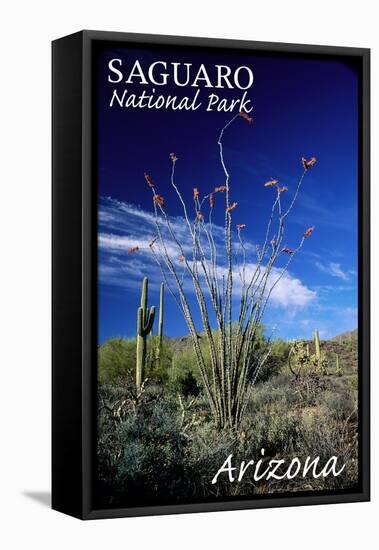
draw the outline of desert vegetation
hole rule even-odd
[[[189,252],[172,228],[166,202],[152,176],[145,172],[145,181],[151,192],[156,232],[145,245],[154,258],[162,276],[159,311],[149,305],[147,276],[141,282],[141,299],[136,314],[136,332],[135,337],[110,339],[98,347],[98,481],[96,493],[100,506],[119,506],[243,497],[286,492],[351,489],[357,482],[357,339],[354,333],[334,340],[322,341],[317,330],[308,340],[288,341],[275,339],[264,328],[263,317],[273,291],[316,227],[305,227],[293,247],[286,244],[286,226],[307,173],[316,163],[315,157],[301,159],[301,171],[288,205],[283,207],[282,195],[289,190],[273,177],[262,183],[273,196],[272,205],[264,232],[263,242],[254,246],[254,263],[247,263],[252,249],[244,240],[245,221],[238,218],[238,203],[234,201],[230,174],[224,157],[223,142],[225,132],[237,119],[252,125],[253,119],[243,112],[232,118],[221,130],[217,143],[224,179],[221,185],[203,193],[193,187],[193,205],[187,205],[176,180],[177,155],[170,152],[172,193],[179,203],[192,247]],[[338,456],[346,466],[339,477],[300,476],[281,480],[256,480],[247,475],[234,485],[225,474],[213,485],[212,478],[230,454],[235,462],[260,458],[268,465],[270,460],[313,457],[325,462],[332,456]],[[179,338],[165,337],[164,316],[164,299],[166,291],[176,304],[187,325],[188,333]],[[216,208],[221,211],[224,223],[224,249],[216,248],[213,220]],[[193,310],[197,306],[202,325],[196,327]],[[132,246],[128,254],[139,254],[140,246]],[[157,335],[153,336],[153,326],[157,319]]]
[[[189,337],[171,339],[163,337],[159,362],[156,353],[160,338],[151,336],[147,340],[144,391],[139,391],[136,384],[137,339],[111,339],[99,347],[98,426],[98,498],[103,506],[121,506],[249,496],[299,491],[343,490],[354,487],[357,481],[358,458],[357,453],[357,335],[353,339],[320,341],[320,345],[327,368],[327,374],[310,364],[293,373],[288,363],[295,345],[309,349],[311,359],[316,353],[314,338],[299,343],[274,340],[270,343],[271,353],[260,373],[248,401],[244,417],[238,429],[220,429],[215,423],[205,394],[197,364],[197,357]],[[341,457],[346,466],[341,476],[315,479],[311,476],[286,480],[254,481],[247,474],[240,483],[231,484],[226,475],[220,476],[216,485],[210,481],[230,453],[236,462],[260,457],[262,447],[265,451],[265,459],[318,456],[323,463],[334,455]],[[267,340],[262,329],[255,345],[258,355],[267,345]],[[206,336],[200,332],[199,344],[206,356]],[[340,357],[338,369],[335,355]]]

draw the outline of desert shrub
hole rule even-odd
[[[184,461],[184,455],[186,448],[186,439],[181,433],[174,404],[166,401],[154,403],[154,405],[138,407],[134,413],[128,414],[126,418],[120,422],[113,425],[113,429],[99,434],[98,455],[98,469],[100,484],[98,490],[103,496],[108,493],[113,495],[113,499],[117,502],[128,502],[133,505],[146,504],[158,497],[162,502],[166,499],[175,498],[177,485],[182,483],[185,494]]]
[[[169,372],[169,376],[167,388],[172,394],[179,394],[185,397],[192,396],[198,396],[201,391],[203,386],[196,360],[196,356],[192,347],[183,347],[177,346],[173,346],[171,366]]]
[[[100,384],[120,383],[131,376],[134,371],[136,358],[136,347],[134,339],[113,338],[98,347],[98,379]]]
[[[251,394],[247,410],[247,416],[252,416],[272,405],[280,403],[284,406],[290,407],[297,399],[296,395],[291,386],[291,376],[282,374],[273,378],[266,382],[256,384]]]
[[[262,366],[259,375],[258,380],[265,381],[272,377],[277,375],[285,369],[287,364],[288,356],[290,347],[288,343],[282,340],[274,340],[270,345],[270,354]]]
[[[340,392],[332,391],[327,391],[321,394],[318,399],[318,403],[324,416],[329,418],[343,421],[350,417],[350,416],[356,409],[356,403],[352,394],[347,388]]]
[[[348,382],[350,390],[355,394],[353,395],[357,395],[358,389],[358,375],[356,372],[348,377]]]
[[[229,496],[231,490],[230,483],[224,478],[220,478],[219,482],[215,485],[211,483],[214,476],[231,452],[234,455],[238,454],[238,443],[235,434],[230,431],[225,431],[221,432],[217,430],[212,422],[207,422],[201,424],[191,431],[189,435],[189,442],[186,454],[185,469],[186,478],[191,481],[188,494],[188,498],[211,497]]]
[[[250,422],[246,422],[246,447],[253,456],[259,456],[261,448],[264,448],[267,456],[274,456],[279,453],[283,456],[288,455],[296,446],[296,442],[301,432],[301,427],[298,416],[292,413],[284,401],[273,403],[259,411],[253,416]]]
[[[313,457],[320,456],[320,462],[325,464],[333,455],[339,458],[339,467],[345,464],[343,472],[337,477],[331,476],[315,479],[311,478],[307,478],[307,488],[313,490],[338,489],[352,487],[357,483],[358,475],[357,419],[354,414],[343,420],[340,418],[332,418],[321,409],[320,414],[314,414],[304,428],[302,443],[298,450],[298,456],[304,457],[309,456]]]
[[[141,399],[136,402],[131,398],[126,385],[103,384],[99,386],[98,443],[98,467],[99,477],[98,494],[102,505],[121,506],[165,502],[233,497],[278,492],[336,490],[354,486],[357,479],[357,441],[356,390],[351,383],[352,375],[339,377],[315,376],[315,386],[309,394],[293,380],[293,376],[285,372],[256,383],[250,396],[244,418],[238,429],[216,429],[206,398],[201,391],[194,400],[194,393],[201,388],[185,360],[181,376],[177,375],[176,381],[183,386],[170,386],[171,379],[163,384],[152,381],[147,384]],[[333,455],[347,465],[339,477],[318,478],[297,476],[294,480],[263,480],[256,482],[247,474],[240,483],[229,483],[227,475],[220,476],[216,485],[211,483],[213,477],[229,455],[233,454],[233,463],[237,466],[244,460],[259,460],[263,448],[266,459],[282,458],[289,462],[294,456],[304,462],[307,457],[320,457],[320,464],[324,465]]]
[[[317,373],[308,373],[303,375],[298,378],[292,377],[291,382],[291,387],[294,393],[303,406],[313,406],[317,404],[318,396],[322,395],[325,391],[329,391],[333,386],[331,379]]]
[[[146,366],[146,376],[149,380],[163,384],[167,383],[169,379],[172,365],[172,351],[169,343],[164,337],[160,353],[159,360],[157,360],[156,350],[158,344],[158,340],[155,336],[148,344],[148,348]]]
[[[201,389],[199,385],[191,371],[188,371],[184,376],[179,379],[178,384],[178,388],[180,393],[185,397],[193,396],[196,397],[199,395]]]
[[[100,384],[111,384],[120,386],[131,382],[135,379],[136,356],[136,343],[135,339],[113,338],[101,345],[98,350],[98,379]],[[157,338],[149,338],[147,345],[147,353],[145,375],[151,381],[162,383],[168,380],[171,366],[172,354],[169,344],[164,340],[162,346],[160,361],[156,361],[156,354]]]
[[[223,431],[216,430],[213,424],[208,422],[194,428],[189,435],[189,441],[186,454],[185,471],[187,479],[191,479],[194,495],[208,497],[226,497],[253,494],[258,491],[262,491],[262,483],[255,481],[248,475],[237,483],[231,484],[226,474],[221,475],[218,479],[217,484],[212,485],[211,481],[228,456],[232,453],[232,462],[237,466],[244,460],[258,460],[261,456],[261,449],[264,449],[265,457],[288,456],[292,454],[298,440],[301,436],[298,419],[289,413],[283,405],[277,406],[275,410],[267,408],[264,412],[257,413],[254,417],[244,421],[237,432],[229,430]]]

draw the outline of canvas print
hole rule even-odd
[[[359,151],[359,71],[350,58],[225,49],[101,42],[94,57],[95,125],[95,176],[97,184],[97,426],[95,485],[95,507],[103,508],[258,499],[278,495],[328,494],[354,491],[359,485],[358,239]]]

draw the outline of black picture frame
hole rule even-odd
[[[370,495],[370,183],[370,53],[368,49],[167,36],[94,31],[85,30],[52,42],[52,130],[53,230],[52,352],[52,508],[82,519],[90,519],[274,507],[369,501]],[[273,52],[280,54],[301,54],[305,56],[335,56],[354,58],[360,68],[359,179],[359,268],[358,281],[359,295],[358,322],[359,376],[359,439],[360,459],[359,464],[360,482],[358,491],[335,494],[307,494],[263,496],[235,501],[138,507],[117,509],[95,509],[93,503],[93,483],[96,434],[95,408],[97,327],[96,308],[96,268],[97,264],[96,243],[96,193],[93,183],[95,161],[93,153],[94,127],[92,57],[96,43],[104,41],[128,44],[161,45],[237,49],[242,51]]]

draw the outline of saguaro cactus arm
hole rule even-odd
[[[148,283],[148,278],[146,277],[144,277],[142,284],[141,299],[140,304],[143,309],[146,310],[147,304]]]
[[[149,310],[147,309],[145,310],[141,327],[141,335],[143,335],[147,336],[151,331],[152,330],[155,317],[155,306],[151,306]],[[142,308],[138,308],[141,309],[142,311]]]

